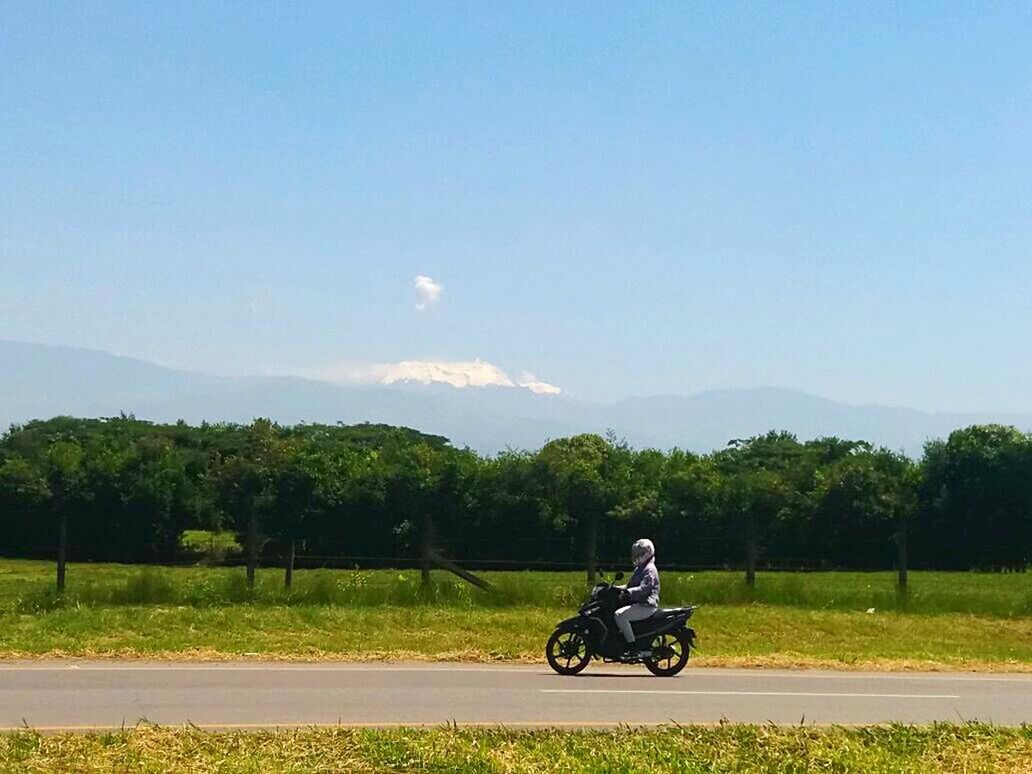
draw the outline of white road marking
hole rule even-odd
[[[848,673],[838,672],[826,673],[820,670],[807,670],[788,672],[758,668],[754,670],[734,671],[723,671],[719,666],[703,672],[699,671],[695,673],[701,676],[713,676],[743,678],[758,677],[795,679],[848,680],[912,680],[970,682],[1012,682],[1032,684],[1032,674],[1013,674],[1005,676],[982,675],[969,673],[952,675],[940,672],[885,672],[881,673],[859,672]]]
[[[959,695],[901,694],[850,693],[736,691],[700,691],[612,689],[542,689],[540,693],[561,694],[645,694],[653,696],[678,695],[719,696],[734,696],[819,697],[852,698],[909,699],[958,699]]]

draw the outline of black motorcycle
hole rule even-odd
[[[630,648],[615,624],[614,612],[626,602],[626,592],[610,583],[601,581],[592,588],[589,598],[579,610],[579,614],[558,624],[546,645],[546,659],[553,670],[562,675],[574,675],[583,670],[592,659],[600,659],[607,663],[642,663],[654,675],[667,677],[677,675],[687,663],[691,648],[695,647],[696,632],[686,625],[696,606],[658,610],[650,618],[631,623],[637,641]],[[624,574],[616,573],[614,581],[622,580]]]

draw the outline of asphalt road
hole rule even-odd
[[[143,721],[166,725],[190,723],[203,727],[250,728],[337,724],[364,726],[461,724],[581,726],[705,723],[719,721],[838,724],[980,720],[1008,726],[1032,721],[1032,676],[988,674],[905,674],[807,671],[687,669],[676,679],[654,678],[642,668],[621,668],[594,664],[578,677],[559,677],[543,666],[486,666],[395,664],[169,663],[56,661],[0,663],[0,730],[30,726],[43,731],[131,726]]]

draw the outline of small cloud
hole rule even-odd
[[[520,379],[517,383],[519,386],[541,395],[556,395],[562,392],[561,388],[555,385],[540,380],[531,373],[524,371]]]
[[[423,311],[437,302],[443,289],[442,285],[438,283],[430,277],[425,275],[417,275],[414,279],[416,298],[415,308],[419,311]]]

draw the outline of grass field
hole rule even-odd
[[[485,660],[540,660],[543,643],[556,622],[573,613],[584,592],[579,573],[487,573],[499,591],[491,596],[443,573],[425,590],[415,571],[298,571],[292,591],[283,590],[280,570],[260,570],[255,591],[246,589],[242,568],[143,568],[114,565],[71,565],[67,595],[59,601],[52,594],[53,565],[43,562],[0,560],[0,655],[125,655],[230,657],[248,654],[269,658],[341,659],[388,658]],[[715,665],[824,665],[844,667],[1018,669],[1032,672],[1032,574],[1005,575],[913,573],[911,592],[905,600],[896,596],[891,573],[760,574],[755,593],[745,588],[738,573],[664,573],[663,604],[705,603],[694,619],[701,646],[697,663]]]
[[[515,606],[574,607],[586,593],[581,572],[493,572],[479,573],[497,587],[498,593],[489,595],[442,571],[434,574],[435,583],[427,590],[420,585],[418,571],[297,570],[292,590],[284,589],[281,569],[259,569],[255,591],[246,588],[243,568],[194,566],[173,568],[107,564],[69,565],[65,605],[167,604],[206,607],[249,602],[260,605],[308,605],[407,606],[431,604],[473,608],[506,608]],[[710,571],[693,573],[665,572],[662,576],[662,600],[665,605],[696,604],[728,606],[759,605],[811,610],[904,612],[923,615],[953,613],[1005,618],[1032,617],[1032,574],[912,572],[909,593],[903,598],[896,593],[894,572],[759,573],[756,589],[748,590],[738,572]],[[0,609],[41,610],[53,605],[54,564],[48,562],[0,559]]]
[[[181,546],[189,551],[212,554],[233,554],[242,552],[234,534],[230,532],[215,532],[204,530],[185,530],[182,534],[180,541]]]
[[[1032,728],[999,729],[981,725],[847,729],[781,728],[731,725],[716,728],[688,727],[647,730],[564,732],[441,728],[430,730],[365,730],[323,729],[254,733],[207,733],[196,730],[140,729],[110,734],[42,736],[26,732],[0,737],[0,770],[41,772],[60,771],[92,772],[129,770],[147,772],[183,771],[204,772],[328,771],[599,772],[865,772],[869,774],[919,772],[1032,772]]]

